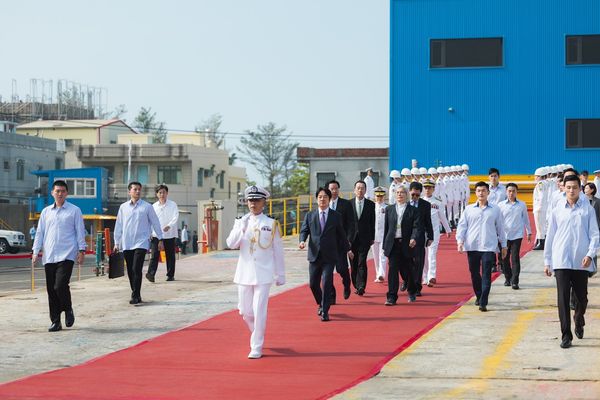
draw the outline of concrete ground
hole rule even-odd
[[[596,276],[589,280],[589,303],[586,315],[585,334],[583,340],[575,338],[571,349],[560,349],[560,328],[556,303],[555,279],[544,276],[542,251],[533,251],[522,260],[521,290],[503,286],[504,280],[501,276],[493,284],[487,313],[480,312],[472,300],[387,364],[378,375],[336,397],[340,399],[483,399],[600,399],[600,291],[600,279]]]
[[[541,252],[532,252],[522,260],[521,290],[517,291],[504,287],[501,278],[493,285],[488,312],[483,314],[470,302],[461,308],[385,366],[380,374],[337,396],[342,399],[451,398],[463,399],[494,398],[600,399],[600,322],[600,278],[590,279],[586,332],[583,340],[574,339],[574,347],[564,350],[559,347],[560,332],[556,306],[554,279],[543,276]],[[109,281],[106,277],[96,277],[71,283],[76,321],[74,326],[52,335],[46,331],[49,324],[46,293],[43,287],[33,292],[25,291],[0,298],[0,329],[2,336],[0,343],[0,383],[32,374],[81,363],[95,357],[127,347],[160,334],[183,327],[236,307],[237,290],[232,281],[238,251],[225,251],[188,257],[177,262],[176,282],[165,282],[165,268],[161,263],[155,284],[144,280],[142,288],[143,305],[129,306],[130,291],[127,277]],[[297,237],[286,239],[286,264],[288,284],[271,288],[272,295],[308,283],[307,253],[296,250]]]

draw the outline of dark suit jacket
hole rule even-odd
[[[358,249],[368,251],[375,237],[375,203],[365,198],[364,201],[363,208],[360,219],[357,218],[356,203],[356,198],[352,198],[350,201],[352,208],[352,213],[353,219],[350,230],[352,231],[348,241],[354,245],[358,245]]]
[[[434,240],[433,228],[431,218],[431,203],[419,197],[417,210],[418,210],[422,227],[420,236],[416,240],[418,246],[424,247],[427,240]]]
[[[590,202],[591,205],[594,209],[596,213],[596,218],[598,223],[599,229],[600,227],[600,199],[594,197]]]
[[[348,244],[342,222],[342,216],[335,210],[329,209],[326,224],[322,233],[319,218],[319,208],[306,214],[300,232],[300,242],[306,241],[309,236],[310,239],[308,245],[308,261],[313,263],[318,261],[335,265],[338,260],[340,252],[348,251]]]
[[[411,239],[417,240],[419,236],[423,235],[422,230],[422,224],[420,218],[420,214],[416,208],[408,204],[407,205],[403,215],[401,223],[402,240],[401,245],[402,251],[405,257],[412,257],[414,251],[408,246]],[[392,251],[394,245],[397,221],[398,216],[396,210],[396,205],[394,204],[386,207],[384,230],[384,235],[383,248],[385,256],[389,257]]]
[[[350,241],[350,237],[353,236],[354,221],[353,212],[353,208],[349,200],[341,198],[338,198],[335,212],[336,211],[341,214],[342,218],[342,222],[348,241]]]

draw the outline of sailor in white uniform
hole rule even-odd
[[[393,180],[390,185],[389,190],[389,197],[388,204],[395,204],[395,193],[397,189],[401,186],[402,182],[402,176],[400,172],[396,170],[392,170],[390,173],[390,178],[394,179]]]
[[[437,253],[440,240],[440,228],[443,227],[447,237],[450,237],[451,228],[448,223],[442,203],[441,198],[434,196],[435,188],[435,184],[431,179],[423,184],[424,190],[423,199],[431,203],[431,218],[434,236],[432,244],[426,248],[427,255],[426,255],[422,279],[423,284],[425,284],[430,287],[434,286],[436,282],[437,262]]]
[[[544,250],[547,217],[546,219],[549,199],[548,196],[549,184],[546,180],[547,169],[544,166],[536,169],[534,174],[536,183],[533,192],[533,214],[536,231],[536,242],[533,250]]]
[[[386,188],[379,186],[374,189],[375,199],[375,233],[374,242],[371,247],[372,248],[376,274],[375,282],[384,282],[387,275],[387,258],[384,254],[382,246],[383,246],[384,231],[385,225],[385,212],[388,204],[385,201]]]
[[[366,185],[366,192],[365,197],[370,200],[374,200],[374,181],[372,177],[373,173],[373,169],[370,167],[365,170],[367,174],[364,179],[364,181]]]
[[[229,248],[234,249],[240,249],[240,253],[234,280],[238,287],[238,308],[251,333],[250,345],[251,349],[248,358],[254,359],[262,357],[262,352],[266,325],[269,290],[274,280],[277,286],[285,284],[285,273],[283,255],[283,244],[277,221],[263,214],[263,208],[270,193],[260,186],[250,186],[245,191],[245,196],[250,212],[242,217],[235,220],[234,226],[226,241]]]

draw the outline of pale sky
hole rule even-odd
[[[38,1],[2,2],[0,38],[4,60],[0,64],[0,94],[5,102],[10,99],[12,79],[17,79],[19,96],[24,100],[29,93],[29,79],[64,79],[107,89],[109,111],[124,103],[129,110],[125,118],[131,124],[141,106],[151,107],[169,129],[193,130],[198,123],[215,112],[223,115],[223,131],[239,133],[270,121],[287,126],[302,146],[321,147],[388,147],[389,125],[389,0],[306,0],[295,2],[282,0],[110,1]],[[232,148],[238,140],[232,135],[226,139],[227,148]],[[257,179],[256,173],[248,168],[250,179]]]

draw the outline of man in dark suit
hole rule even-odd
[[[383,246],[384,254],[389,258],[388,287],[387,299],[385,305],[390,306],[395,305],[398,297],[399,281],[399,272],[403,277],[407,285],[410,303],[416,301],[416,280],[414,275],[416,271],[413,260],[414,255],[413,252],[417,243],[417,239],[421,234],[421,228],[420,215],[417,209],[406,203],[408,195],[406,187],[400,186],[395,193],[396,197],[396,204],[390,205],[386,208],[384,230],[384,239]]]
[[[422,226],[420,233],[416,240],[416,245],[414,249],[415,266],[416,296],[421,296],[422,284],[422,277],[424,266],[426,253],[425,248],[429,246],[433,243],[434,237],[431,216],[431,203],[421,198],[421,194],[423,187],[420,182],[412,182],[409,187],[409,193],[411,198],[410,203],[413,207],[417,208]]]
[[[351,247],[351,254],[349,254],[352,266],[351,273],[352,282],[356,290],[356,294],[361,296],[365,293],[367,278],[367,256],[370,248],[374,241],[375,233],[375,203],[365,198],[366,190],[366,183],[360,179],[354,186],[354,191],[355,197],[350,201],[353,209],[353,222],[350,228],[349,240]]]
[[[328,183],[328,188],[331,192],[332,196],[329,204],[330,208],[341,214],[342,218],[342,222],[347,238],[353,223],[353,209],[350,201],[339,197],[340,184],[335,180],[333,180]],[[348,299],[351,292],[351,281],[348,262],[348,256],[347,251],[340,251],[338,262],[336,264],[336,270],[340,276],[341,276],[344,288],[344,299]],[[332,288],[332,296],[331,303],[332,305],[336,304],[336,291],[335,284]]]
[[[342,217],[338,212],[329,208],[329,202],[331,198],[331,192],[325,188],[319,188],[316,193],[318,209],[307,213],[301,228],[299,248],[304,250],[308,237],[309,284],[318,307],[318,313],[323,321],[329,321],[329,311],[333,281],[333,269],[338,261],[340,252],[348,250],[348,244],[342,222]]]

